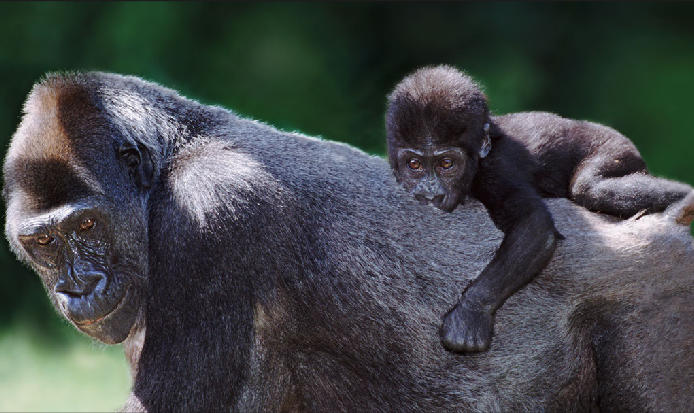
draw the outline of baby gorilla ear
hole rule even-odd
[[[128,170],[133,183],[140,189],[145,190],[150,188],[152,184],[154,173],[154,168],[151,156],[148,150],[142,145],[134,145],[126,142],[118,151],[119,160],[123,163]]]

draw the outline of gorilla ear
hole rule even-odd
[[[152,160],[148,150],[144,146],[140,145],[136,146],[126,142],[118,151],[119,160],[123,163],[128,170],[131,178],[137,187],[145,190],[150,188],[152,184],[154,173],[154,169]]]
[[[483,129],[485,134],[483,140],[479,153],[480,158],[482,158],[486,157],[491,149],[491,141],[489,131],[489,127],[490,129],[489,123],[486,123]]]

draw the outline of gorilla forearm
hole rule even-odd
[[[497,310],[509,296],[533,279],[547,264],[551,258],[557,246],[558,237],[552,219],[547,220],[540,214],[533,214],[517,222],[507,231],[499,248],[488,265],[464,293],[465,299],[477,304],[493,312]],[[487,272],[497,274],[493,275],[486,274]]]
[[[480,351],[487,350],[491,341],[492,325],[495,313],[508,298],[532,280],[549,262],[557,246],[558,235],[551,216],[543,204],[539,210],[533,211],[518,219],[506,228],[503,240],[491,261],[463,293],[461,300],[444,318],[443,344],[447,349],[455,351]]]

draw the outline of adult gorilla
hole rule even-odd
[[[692,281],[694,254],[689,228],[694,201],[691,196],[663,213],[624,222],[592,214],[562,199],[549,202],[559,230],[566,236],[545,272],[510,300],[497,313],[496,338],[488,353],[455,355],[442,349],[437,330],[444,311],[456,303],[458,293],[484,266],[502,238],[481,206],[473,202],[450,215],[414,202],[395,183],[385,161],[344,145],[287,133],[181,97],[174,92],[136,78],[97,73],[47,76],[31,93],[5,162],[6,232],[15,253],[37,271],[58,310],[86,334],[108,343],[125,342],[135,377],[133,390],[124,409],[222,411],[310,410],[329,411],[471,410],[476,411],[689,410],[694,403],[694,357],[689,347],[694,340]]]

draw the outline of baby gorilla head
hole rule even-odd
[[[425,204],[430,202],[436,207],[449,212],[465,200],[478,167],[478,158],[486,156],[490,149],[489,128],[489,112],[485,95],[470,77],[449,66],[439,66],[420,69],[403,79],[389,96],[386,118],[386,130],[389,160],[395,176],[416,199]]]

